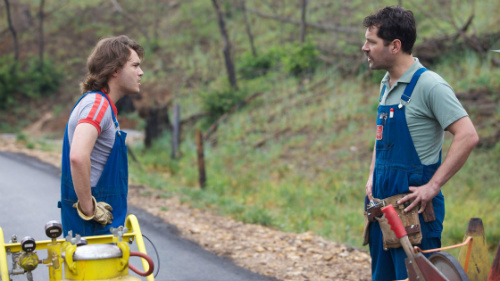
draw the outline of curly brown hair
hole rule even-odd
[[[416,25],[414,16],[411,10],[406,10],[398,6],[388,6],[365,18],[363,22],[363,25],[368,28],[376,25],[379,29],[377,35],[384,40],[384,45],[386,46],[395,39],[400,39],[402,46],[403,53],[411,54],[415,42],[417,37]]]
[[[88,58],[87,61],[87,76],[80,86],[83,93],[90,91],[98,91],[102,89],[109,91],[108,81],[110,76],[124,66],[130,56],[132,49],[136,52],[141,60],[144,58],[144,50],[140,45],[124,35],[105,38],[99,41]]]

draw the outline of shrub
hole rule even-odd
[[[281,62],[281,58],[286,54],[282,48],[273,47],[263,54],[254,57],[251,52],[244,53],[241,57],[238,64],[240,67],[239,73],[246,79],[251,79],[260,76],[265,75],[266,73],[274,68],[277,68]]]
[[[302,44],[296,43],[284,46],[276,46],[271,48],[265,53],[256,57],[255,57],[249,52],[243,54],[240,59],[239,64],[240,68],[239,73],[244,77],[242,78],[251,79],[266,74],[268,71],[282,67],[284,72],[297,76],[314,72],[320,63],[318,58],[319,52],[313,43],[309,40]]]
[[[20,79],[24,84],[21,89],[24,94],[29,97],[37,98],[42,96],[49,95],[59,87],[61,81],[62,73],[59,69],[54,66],[50,60],[44,60],[43,66],[39,69],[38,60],[33,58],[29,60],[26,68],[24,72],[19,73]]]
[[[0,58],[0,108],[2,109],[7,107],[7,105],[12,103],[15,94],[18,89],[16,88],[21,85],[18,80],[19,64],[14,63],[12,56],[5,56]]]
[[[293,75],[298,76],[308,73],[312,73],[318,67],[320,62],[318,58],[319,52],[311,41],[309,40],[302,44],[294,44],[288,48],[287,55],[282,58],[284,71]]]
[[[235,90],[228,86],[223,86],[222,89],[214,90],[200,93],[202,104],[203,109],[208,112],[210,116],[208,121],[211,123],[235,106],[242,102],[246,98],[247,94],[247,90]]]
[[[25,98],[38,98],[45,95],[48,95],[58,88],[62,77],[62,72],[52,64],[49,60],[45,60],[42,68],[39,68],[37,58],[33,57],[24,62],[15,62],[12,56],[5,56],[0,58],[0,108],[5,108],[13,104],[17,100]]]

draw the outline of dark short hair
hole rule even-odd
[[[108,82],[110,76],[124,66],[131,54],[131,50],[134,50],[138,55],[141,60],[144,56],[144,50],[140,45],[124,35],[105,38],[99,41],[88,58],[87,61],[87,75],[85,79],[81,84],[81,88],[83,93],[90,91],[98,91],[102,89],[109,91]]]
[[[406,10],[398,6],[388,6],[365,18],[362,24],[367,28],[375,26],[379,28],[377,36],[383,39],[386,45],[396,39],[400,40],[402,44],[402,49],[404,53],[410,54],[412,53],[412,49],[417,37],[415,20],[411,10]]]

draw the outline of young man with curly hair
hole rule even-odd
[[[87,63],[87,76],[81,85],[83,95],[73,108],[66,127],[63,145],[60,206],[64,236],[70,231],[81,236],[108,234],[110,227],[117,227],[124,224],[127,210],[128,172],[127,150],[125,144],[126,132],[120,131],[115,104],[119,99],[127,95],[140,93],[140,81],[144,73],[140,66],[145,51],[140,45],[125,36],[121,36],[105,38],[99,41],[88,58]]]

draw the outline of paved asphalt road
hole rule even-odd
[[[0,226],[8,243],[12,234],[16,234],[19,240],[26,236],[31,236],[36,240],[47,240],[44,231],[45,223],[51,220],[60,220],[60,210],[56,207],[60,194],[59,170],[49,165],[44,164],[32,158],[22,155],[4,152],[0,152]],[[130,209],[129,212],[135,214],[138,218],[143,234],[153,242],[159,253],[160,268],[155,280],[160,281],[165,280],[208,281],[212,280],[222,281],[226,280],[235,281],[241,280],[248,281],[257,280],[268,281],[275,280],[258,275],[236,266],[229,260],[221,258],[204,250],[196,244],[178,237],[176,227],[163,223],[160,219],[138,209]],[[48,280],[48,272],[44,265],[39,265],[34,272],[34,280]],[[147,253],[153,259],[156,267],[158,257],[146,239]],[[132,262],[136,267],[141,268],[139,258],[135,258]],[[40,258],[46,258],[46,251],[37,251]],[[26,280],[25,276],[16,276],[13,280]],[[10,256],[8,256],[10,268]],[[133,273],[129,274],[137,276]]]

